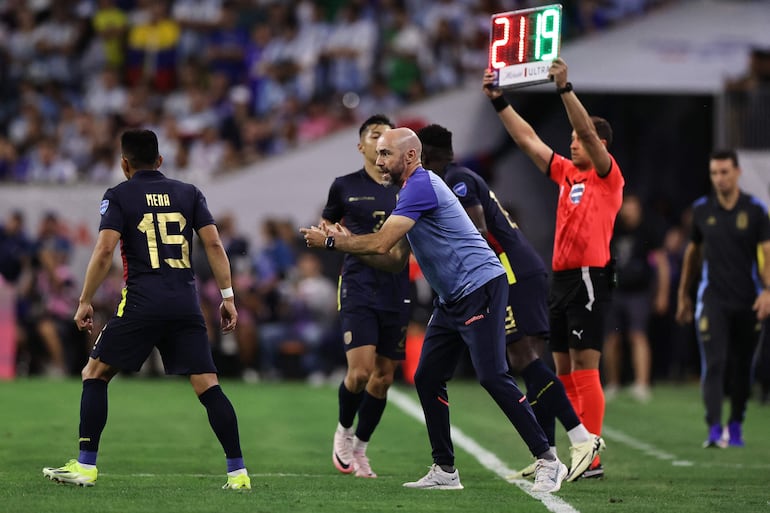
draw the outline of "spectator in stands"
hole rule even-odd
[[[42,72],[36,62],[38,58],[35,14],[29,7],[22,4],[14,10],[15,28],[10,34],[7,45],[10,63],[10,77],[13,81],[30,80],[38,79]]]
[[[0,278],[7,284],[13,284],[17,283],[22,274],[31,264],[32,243],[26,233],[24,214],[18,210],[11,211],[6,220],[0,227]]]
[[[332,27],[321,56],[325,77],[324,90],[338,93],[353,92],[361,94],[368,88],[372,75],[378,37],[376,24],[370,19],[366,17],[363,5],[359,3],[351,3],[341,6],[337,14],[337,22]],[[380,112],[374,109],[368,112]]]
[[[249,34],[245,27],[238,25],[238,13],[232,2],[224,2],[221,8],[220,17],[217,23],[208,34],[202,53],[204,59],[210,72],[223,73],[228,79],[230,84],[241,83],[245,75],[244,62],[245,49],[249,41]]]
[[[78,178],[77,168],[74,162],[70,159],[65,157],[61,152],[58,145],[58,141],[54,138],[47,138],[40,141],[37,146],[31,153],[27,175],[28,180],[32,182],[43,183],[71,184],[76,182]]]
[[[145,84],[150,84],[155,92],[168,93],[176,86],[177,47],[180,39],[180,28],[178,23],[173,19],[169,17],[168,8],[165,2],[151,2],[147,8],[150,18],[131,27],[128,35],[126,65],[127,80],[130,85]]]
[[[182,61],[202,55],[205,51],[207,37],[217,26],[221,22],[223,11],[223,0],[173,0],[171,11],[173,19],[178,22],[181,31],[178,45],[179,55]]]
[[[304,354],[302,360],[303,370],[311,384],[321,384],[325,379],[325,350],[324,343],[334,339],[336,333],[332,333],[337,315],[337,288],[334,282],[322,274],[321,262],[318,256],[309,252],[303,252],[297,258],[296,274],[291,284],[290,295],[293,314],[292,331],[304,345]]]
[[[421,89],[420,85],[424,77],[424,68],[429,57],[427,51],[428,46],[426,37],[420,27],[412,21],[406,8],[402,6],[395,6],[393,10],[393,18],[392,25],[384,28],[382,33],[384,45],[381,71],[385,77],[390,88],[404,100],[415,100],[415,91]]]
[[[37,63],[43,71],[40,78],[44,81],[52,81],[63,86],[72,86],[76,82],[73,73],[75,61],[75,47],[80,37],[80,27],[74,18],[71,4],[64,2],[55,2],[51,4],[50,16],[35,29],[36,48],[38,55]]]
[[[34,245],[32,279],[26,284],[22,294],[29,303],[30,312],[27,321],[26,331],[33,357],[39,359],[33,368],[51,376],[77,375],[86,358],[86,340],[73,325],[71,307],[78,295],[77,285],[70,265],[72,244],[66,234],[57,214],[48,211],[41,220],[37,240]]]
[[[108,67],[101,71],[101,73],[85,83],[86,90],[84,96],[84,103],[83,107],[86,112],[98,117],[116,115],[124,111],[127,103],[127,93],[125,87],[121,84],[119,74],[116,68]]]
[[[0,134],[0,182],[7,181],[19,181],[21,178],[20,173],[24,172],[23,163],[20,159],[15,146],[5,137]]]
[[[124,62],[125,56],[125,40],[128,28],[128,17],[124,11],[117,6],[115,0],[98,0],[96,9],[91,20],[96,39],[100,41],[108,69],[120,69]]]

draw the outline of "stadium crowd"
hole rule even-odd
[[[341,1],[169,0],[40,0],[32,2],[12,1],[0,3],[0,92],[5,100],[0,107],[0,181],[55,183],[95,182],[111,183],[120,178],[115,136],[128,127],[150,127],[159,135],[166,174],[200,183],[215,174],[226,173],[356,123],[374,112],[395,112],[400,106],[460,85],[487,66],[490,14],[546,3],[520,0],[359,0]],[[643,11],[660,1],[638,0],[618,2],[565,2],[564,34],[568,38]]]
[[[341,1],[173,0],[38,0],[0,2],[0,137],[0,181],[38,184],[115,183],[121,179],[117,138],[125,128],[146,127],[158,133],[165,175],[201,184],[220,173],[258,171],[251,164],[357,123],[375,112],[394,112],[405,105],[476,79],[486,66],[490,14],[552,2],[513,0],[359,0]],[[306,252],[296,236],[293,220],[261,219],[263,240],[256,252],[247,238],[239,234],[235,217],[223,216],[217,220],[232,263],[241,317],[236,334],[222,337],[212,329],[211,337],[220,370],[249,379],[306,376],[315,379],[345,366],[336,319],[336,278],[340,262],[333,253]],[[22,214],[14,211],[0,221],[0,275],[17,289],[18,374],[77,375],[94,339],[76,330],[71,320],[80,287],[70,265],[73,245],[90,235],[76,232],[51,209],[33,235]],[[564,38],[576,37],[646,11],[662,1],[639,0],[608,2],[565,1]],[[103,323],[113,311],[122,287],[122,270],[116,267],[99,292],[95,319]],[[203,313],[216,312],[219,292],[206,271],[199,271]],[[667,253],[674,274],[684,243],[672,232]],[[417,280],[415,318],[425,313],[418,305],[431,300]],[[680,360],[683,373],[697,364],[689,346]]]

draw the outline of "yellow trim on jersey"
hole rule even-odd
[[[498,256],[506,272],[508,283],[510,285],[516,284],[517,280],[511,266],[508,258],[505,252],[501,252]]]
[[[337,311],[341,311],[341,293],[342,279],[342,275],[338,276],[337,298]]]
[[[126,303],[127,289],[128,288],[124,287],[121,292],[121,299],[118,306],[116,316],[118,317],[122,317]]]

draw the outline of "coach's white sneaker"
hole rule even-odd
[[[409,488],[425,489],[456,490],[463,489],[463,486],[460,482],[458,469],[451,473],[443,471],[438,465],[434,464],[430,468],[429,472],[423,477],[417,481],[404,483],[403,486]]]
[[[568,471],[567,467],[558,459],[551,461],[543,459],[538,459],[535,477],[535,482],[532,488],[532,492],[543,492],[547,493],[559,491],[562,482],[567,475]]]

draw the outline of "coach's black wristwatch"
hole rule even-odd
[[[335,246],[335,238],[332,236],[328,236],[325,240],[325,246],[327,250],[334,250]]]
[[[565,86],[560,88],[557,88],[557,93],[561,95],[562,94],[573,91],[573,86],[570,82],[566,82]]]

